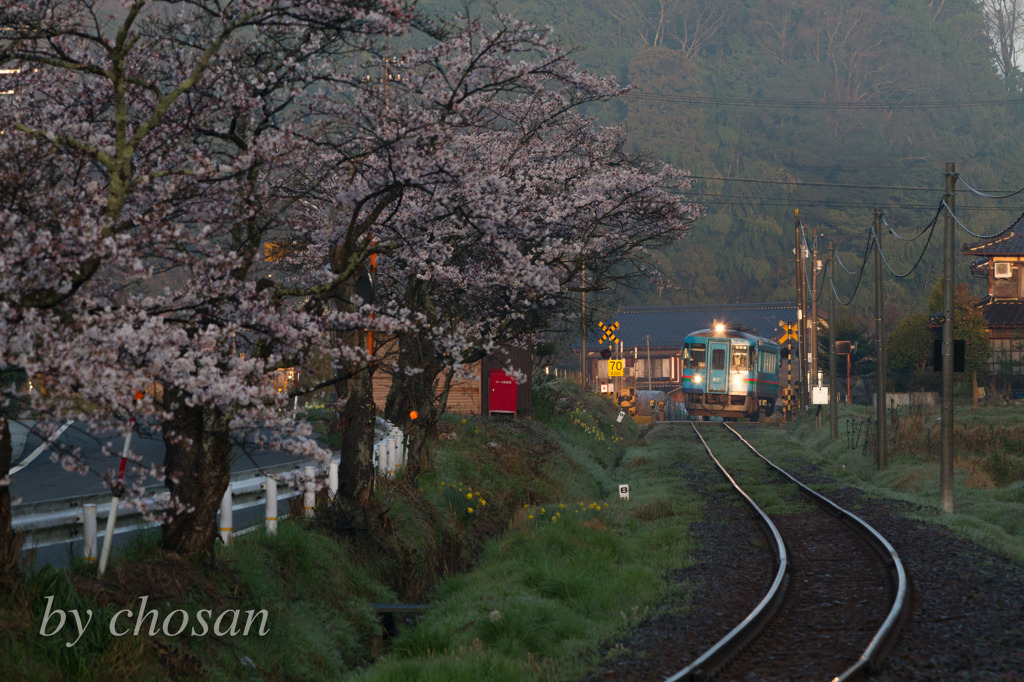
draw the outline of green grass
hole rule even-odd
[[[219,552],[214,566],[192,565],[161,553],[156,535],[146,536],[115,556],[107,580],[97,582],[80,562],[67,571],[46,570],[25,575],[14,590],[0,597],[0,679],[30,679],[493,680],[577,679],[600,667],[601,651],[622,652],[613,646],[634,623],[669,607],[684,607],[695,586],[673,583],[666,576],[692,564],[695,547],[688,528],[703,515],[703,500],[685,484],[684,470],[713,471],[704,451],[682,426],[639,440],[636,425],[614,421],[618,411],[606,398],[584,395],[571,385],[553,382],[540,387],[535,397],[538,419],[509,422],[448,415],[441,421],[445,439],[432,443],[433,468],[413,485],[402,477],[378,484],[373,526],[352,533],[362,514],[338,504],[320,504],[317,521],[283,520],[275,537],[254,531]],[[1016,478],[1024,465],[1024,436],[1008,411],[959,409],[955,514],[938,511],[937,448],[928,446],[930,418],[899,420],[890,466],[878,472],[871,453],[847,443],[843,420],[862,420],[871,410],[842,407],[840,439],[830,441],[827,415],[820,430],[807,415],[786,429],[759,429],[750,436],[767,456],[783,467],[819,466],[842,484],[921,505],[920,516],[1024,562],[1024,482]],[[268,611],[270,634],[228,637],[115,637],[95,626],[76,647],[64,647],[65,639],[38,635],[48,594],[63,608],[94,609],[94,622],[107,623],[118,609],[132,606],[145,593],[163,616],[179,607],[193,617],[200,608]],[[705,425],[713,446],[750,472],[756,496],[769,513],[799,512],[799,504],[779,499],[764,468],[717,426]],[[372,602],[425,601],[431,606],[415,627],[404,627],[389,641],[371,607]],[[629,485],[629,500],[619,499],[619,485]],[[730,491],[728,483],[712,483],[713,490]]]
[[[1020,422],[1020,407],[989,406],[973,409],[967,404],[957,404],[955,412],[953,512],[941,511],[939,462],[940,452],[938,409],[915,415],[905,413],[889,424],[890,436],[894,444],[889,449],[889,462],[883,471],[877,469],[871,443],[864,455],[862,434],[860,447],[850,449],[844,428],[846,419],[859,420],[873,415],[873,411],[862,407],[840,407],[840,437],[831,442],[826,410],[821,430],[815,428],[813,418],[805,417],[789,430],[788,443],[777,448],[778,463],[812,461],[842,483],[860,488],[872,494],[921,505],[916,517],[945,525],[959,535],[1020,561],[1024,561],[1024,427]]]
[[[521,501],[508,533],[486,545],[473,573],[448,577],[431,600],[432,607],[417,627],[401,634],[373,667],[351,676],[356,680],[505,680],[574,679],[590,670],[600,645],[615,638],[639,619],[656,611],[680,589],[665,580],[669,570],[687,565],[692,547],[687,525],[699,517],[701,505],[673,467],[680,457],[678,445],[669,441],[619,447],[630,434],[618,435],[610,402],[592,402],[585,409],[551,409],[550,415],[564,461],[551,461],[558,496],[542,501]],[[629,501],[618,498],[618,485],[630,485]]]

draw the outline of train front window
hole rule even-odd
[[[731,369],[734,371],[748,371],[749,348],[746,346],[737,346],[733,348],[732,355],[732,365]]]
[[[702,345],[688,344],[684,352],[684,366],[688,368],[697,369],[705,369],[706,348]]]
[[[714,348],[712,351],[712,370],[725,370],[726,358],[725,349],[719,348]]]

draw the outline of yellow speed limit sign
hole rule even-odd
[[[608,359],[608,377],[622,377],[624,368],[624,359]]]

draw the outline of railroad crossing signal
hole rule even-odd
[[[607,339],[613,343],[618,343],[618,339],[613,332],[619,327],[619,322],[615,322],[612,324],[607,326],[602,322],[598,321],[598,325],[604,333],[597,343],[602,345]]]
[[[798,340],[798,323],[795,322],[790,325],[781,320],[779,322],[780,327],[784,330],[784,333],[780,339],[780,343],[784,343],[789,340],[796,341]]]

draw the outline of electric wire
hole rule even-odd
[[[790,186],[838,188],[843,189],[864,189],[877,190],[935,192],[935,187],[914,187],[890,185],[870,185],[846,183],[833,183],[795,180],[791,181],[761,179],[757,178],[746,178],[715,176],[689,175],[688,178],[713,181],[721,181]]]
[[[913,238],[905,238],[898,234],[887,222],[883,215],[882,222],[891,234],[902,241],[911,242],[915,241],[922,236],[929,230],[935,227],[937,221],[943,210],[941,203],[936,210],[936,213],[931,222],[927,225]]]
[[[820,296],[821,288],[816,295],[813,289],[812,278],[807,276],[807,258],[805,257],[801,259],[803,265],[805,285],[807,289],[812,301],[817,302]],[[808,247],[806,235],[806,229],[801,219],[798,219],[798,223],[803,247],[803,253],[813,257],[813,252]],[[812,274],[816,267],[816,263],[812,263]]]
[[[791,208],[794,204],[794,200],[790,198],[759,197],[741,194],[726,194],[713,192],[687,191],[686,196],[706,205],[765,207],[778,207]],[[857,202],[805,199],[801,199],[799,203],[802,209],[817,208],[840,209],[852,209],[871,208],[878,205],[878,202]],[[1005,212],[1006,209],[995,206],[966,206],[959,208],[961,212],[977,213],[982,212]],[[932,204],[905,204],[901,203],[898,209],[907,211],[914,210],[924,210],[933,208]]]
[[[897,273],[890,265],[883,249],[882,250],[881,242],[875,230],[874,224],[872,223],[871,232],[874,236],[881,259],[887,269],[897,278],[902,279],[907,277],[914,272],[921,263],[929,245],[937,223],[937,215],[931,224],[931,228],[929,232],[929,236],[916,261],[906,273],[902,274]]]
[[[1009,232],[1020,219],[1020,218],[1005,229],[992,235],[980,235],[972,231],[961,222],[954,211],[950,208],[943,198],[942,205],[958,226],[973,237],[984,240],[997,238]],[[1024,219],[1024,214],[1020,217]]]
[[[986,198],[999,200],[1013,197],[1024,192],[1024,188],[1019,189],[1010,193],[998,195],[985,193],[974,188],[965,181],[963,179],[961,175],[957,174],[956,178],[959,183],[966,187],[969,191],[977,196]]]
[[[853,292],[847,302],[842,304],[842,300],[835,288],[834,281],[831,281],[831,287],[834,295],[842,307],[846,307],[850,305],[858,292],[862,281],[868,258],[871,246],[874,242],[873,236],[869,232],[869,237],[865,247],[861,265],[859,270]],[[837,251],[835,255],[843,270],[852,275],[854,273],[846,268],[842,263]]]
[[[1008,106],[1024,104],[1024,100],[1017,98],[990,100],[875,102],[829,102],[798,100],[735,99],[712,97],[643,93],[632,90],[621,95],[627,98],[657,102],[761,108],[874,110],[913,109],[970,108],[997,106]]]
[[[859,288],[860,281],[858,278],[857,286],[847,302],[843,302],[841,297],[835,287],[834,279],[830,276],[829,282],[832,293],[837,303],[842,307],[847,307],[851,305],[856,293]]]

